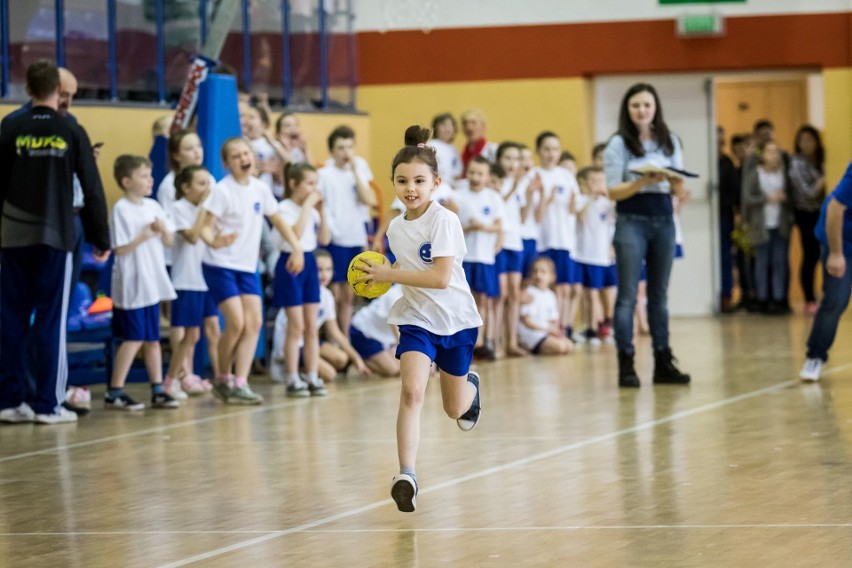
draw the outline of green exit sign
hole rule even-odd
[[[716,37],[724,35],[724,20],[722,16],[715,14],[707,14],[705,15],[691,15],[681,16],[677,21],[677,35],[681,37]]]

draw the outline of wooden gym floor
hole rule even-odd
[[[694,375],[691,387],[652,387],[649,339],[640,339],[638,366],[644,385],[639,391],[619,391],[612,345],[560,359],[517,359],[482,365],[484,415],[474,432],[463,433],[442,413],[437,383],[429,386],[417,472],[421,487],[417,513],[400,514],[389,498],[389,482],[397,470],[394,429],[399,389],[396,381],[348,379],[333,386],[327,399],[287,400],[281,386],[254,381],[268,403],[256,408],[224,407],[211,398],[191,400],[177,411],[106,412],[99,403],[103,388],[94,389],[94,411],[74,426],[19,425],[0,427],[0,567],[275,566],[336,567],[530,566],[655,567],[852,566],[852,321],[843,324],[823,381],[807,386],[796,381],[810,320],[800,316],[774,318],[740,314],[731,317],[672,320],[673,345],[683,367]],[[147,386],[131,385],[132,392],[147,400]]]

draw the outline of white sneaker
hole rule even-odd
[[[188,394],[182,389],[180,380],[171,378],[167,378],[164,382],[163,387],[166,393],[170,395],[173,399],[181,401],[182,400],[188,400]]]
[[[48,414],[35,414],[35,422],[42,424],[53,424],[77,422],[78,418],[76,413],[61,406],[58,413]]]
[[[23,402],[17,407],[0,410],[0,422],[11,423],[22,423],[33,422],[35,418],[35,414],[31,407],[27,403]]]
[[[800,372],[799,376],[803,381],[812,382],[818,381],[824,364],[823,360],[816,358],[808,358],[805,362]]]

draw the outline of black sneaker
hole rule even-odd
[[[411,476],[407,474],[400,474],[392,479],[391,495],[397,506],[399,511],[404,512],[414,512],[416,507],[416,497],[418,490],[416,480]]]
[[[479,375],[475,372],[468,373],[468,382],[472,383],[476,388],[476,393],[469,409],[462,416],[457,419],[457,425],[464,431],[469,431],[473,429],[479,420],[481,412],[480,395],[480,380]]]
[[[658,350],[654,352],[655,364],[653,379],[654,383],[661,384],[689,384],[691,379],[689,375],[681,372],[675,365],[676,359],[669,348],[664,350]]]
[[[619,387],[626,388],[638,388],[641,384],[639,378],[634,369],[634,354],[618,351],[619,375]]]
[[[136,411],[143,410],[145,407],[144,403],[137,402],[125,393],[123,393],[111,398],[107,393],[104,400],[105,406],[108,409],[130,411]]]
[[[174,409],[179,407],[179,402],[170,395],[164,392],[162,393],[158,393],[152,394],[151,403],[153,408],[162,409]]]

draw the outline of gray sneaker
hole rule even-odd
[[[9,423],[29,423],[35,421],[35,414],[31,407],[26,402],[22,402],[19,406],[0,410],[0,422]]]
[[[224,403],[228,404],[230,393],[233,391],[231,381],[222,381],[214,380],[213,383],[212,394],[218,399]]]
[[[286,388],[286,396],[293,398],[305,398],[311,396],[311,392],[309,389],[307,384],[303,381],[299,380],[299,381],[289,384]]]
[[[260,405],[263,401],[263,397],[260,395],[252,391],[250,387],[247,384],[240,387],[235,387],[230,390],[226,401],[228,404],[241,405]]]
[[[315,396],[319,397],[328,395],[328,392],[323,382],[320,378],[316,383],[308,383],[308,389],[311,396]]]

